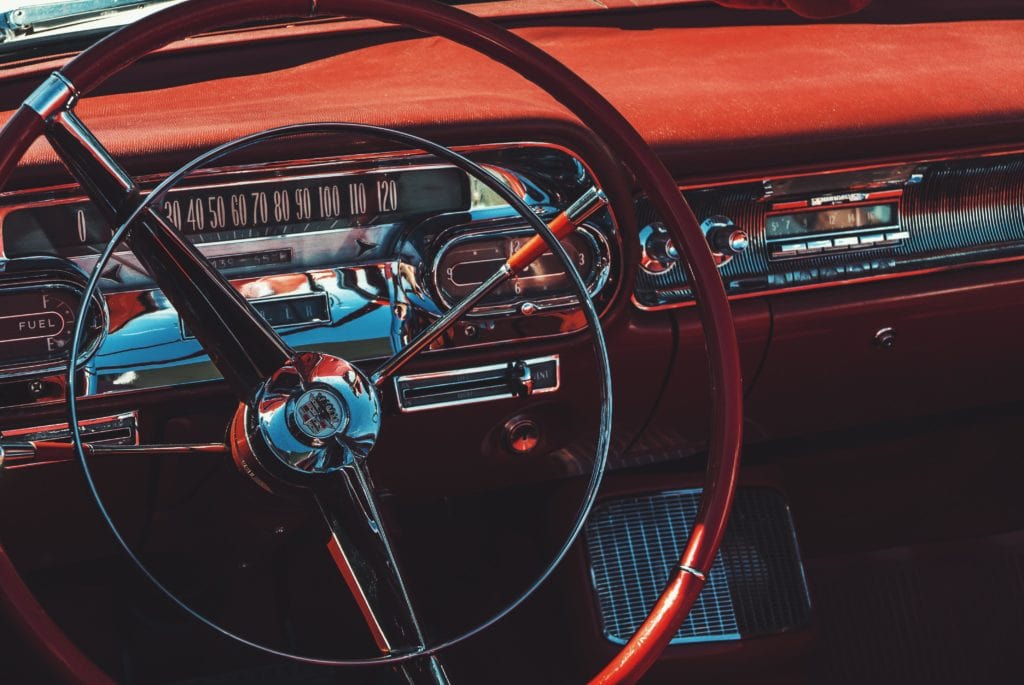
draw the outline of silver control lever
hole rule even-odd
[[[519,397],[527,397],[533,394],[534,388],[534,381],[532,372],[530,367],[526,362],[518,361],[509,366],[509,381],[513,388],[513,393]]]

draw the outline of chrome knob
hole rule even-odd
[[[658,274],[670,270],[680,258],[680,254],[664,225],[659,222],[654,222],[643,227],[639,234],[642,250],[641,266],[646,271],[652,274]]]
[[[748,248],[750,244],[750,239],[747,232],[735,225],[731,218],[719,215],[703,220],[701,227],[720,267],[729,261],[735,256]]]
[[[736,254],[746,249],[749,245],[749,237],[747,233],[741,229],[729,230],[723,229],[716,232],[712,239],[712,246],[715,251],[722,254]]]

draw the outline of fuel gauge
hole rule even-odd
[[[54,367],[66,363],[81,301],[81,290],[71,284],[55,283],[23,283],[11,286],[0,284],[0,371],[26,367]],[[104,329],[104,320],[101,307],[97,304],[90,311],[82,347],[84,357],[93,352]]]

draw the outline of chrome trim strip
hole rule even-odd
[[[775,167],[776,171],[768,170],[756,175],[724,175],[703,180],[679,183],[679,189],[684,190],[716,189],[729,186],[810,176],[863,171],[912,164],[930,164],[938,162],[976,158],[981,159],[1019,154],[1024,153],[1024,148],[1018,143],[1005,145],[992,145],[969,148],[961,148],[952,152],[938,152],[915,158],[903,156],[879,157],[875,161],[862,163],[838,162],[842,166],[796,165]]]
[[[138,444],[134,445],[96,445],[86,442],[85,445],[89,447],[90,452],[106,455],[116,455],[136,456],[189,453],[194,454],[201,454],[208,453],[218,455],[230,455],[230,448],[222,443],[190,443],[159,445]]]
[[[774,296],[841,286],[861,284],[919,276],[981,267],[1020,262],[1024,261],[1024,254],[1004,257],[902,271],[897,271],[857,278],[831,281],[774,289],[731,295],[726,295],[729,302],[762,297]],[[692,307],[697,306],[693,298],[681,302],[656,305],[644,305],[637,300],[635,293],[631,296],[631,302],[638,310],[651,312]]]
[[[117,424],[124,424],[131,429],[134,436],[133,443],[129,445],[119,446],[123,448],[134,447],[140,445],[140,436],[138,428],[139,413],[135,410],[121,414],[80,420],[78,426],[95,430],[103,430],[106,426],[121,427]],[[0,438],[4,439],[15,438],[67,431],[70,436],[69,424],[65,422],[38,426],[34,426],[11,429],[0,431]],[[82,431],[83,438],[88,438],[90,433]],[[49,439],[46,441],[61,442],[64,439]],[[36,442],[45,441],[41,438],[32,438]],[[113,446],[104,446],[105,449]]]
[[[23,460],[35,458],[36,450],[34,443],[29,442],[15,442],[7,443],[0,441],[0,469],[4,466],[5,461],[9,459]]]
[[[398,385],[401,381],[413,381],[441,379],[464,374],[504,370],[508,368],[508,362],[488,365],[435,372],[427,372],[394,377],[394,388],[397,404],[401,413],[409,413],[440,408],[473,404],[517,397],[513,392],[497,394],[490,396],[434,403],[413,407],[406,407],[402,403]],[[555,365],[555,383],[553,387],[534,390],[532,395],[546,394],[558,391],[561,385],[561,375],[560,358],[558,354],[521,360],[528,365],[535,365],[554,361]]]
[[[49,120],[55,114],[63,110],[69,110],[73,108],[79,98],[79,93],[74,85],[62,74],[58,71],[53,71],[29,96],[23,103],[34,111],[45,121]]]

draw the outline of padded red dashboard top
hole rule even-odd
[[[664,25],[644,27],[641,14],[628,28],[568,26],[528,28],[518,32],[569,65],[604,93],[680,173],[713,173],[770,166],[1020,141],[1024,116],[1024,21],[1009,20],[914,24],[810,24],[692,27]],[[85,98],[78,110],[101,139],[135,171],[156,171],[161,153],[199,150],[237,135],[272,126],[311,120],[351,120],[417,130],[453,143],[508,138],[523,125],[560,127],[573,120],[554,102],[512,73],[480,56],[436,38],[416,38],[381,44],[379,35],[353,35],[219,47],[162,55],[134,67],[118,81],[116,93]],[[38,143],[25,159],[29,164],[50,166],[54,158],[44,143]],[[26,81],[3,89],[9,93],[29,87]],[[652,20],[685,14],[649,14]]]

